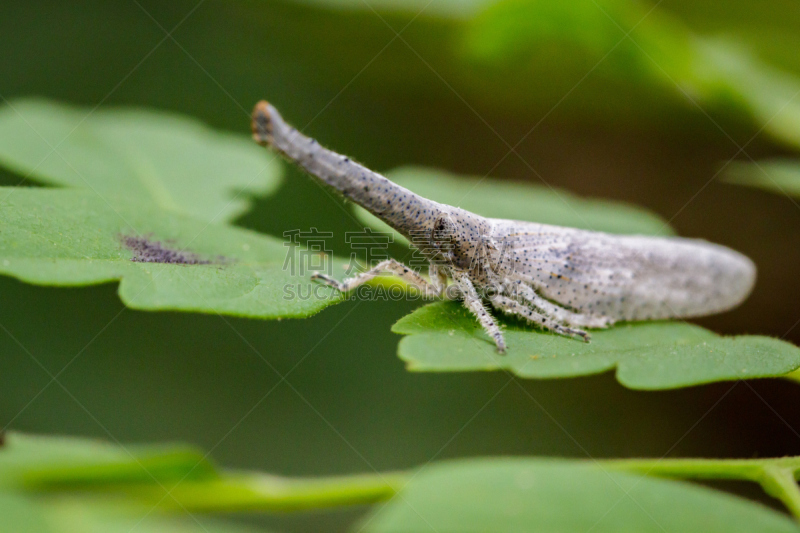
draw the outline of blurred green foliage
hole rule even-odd
[[[3,530],[28,531],[122,531],[128,528],[167,532],[205,530],[208,524],[192,513],[235,510],[280,511],[385,502],[352,529],[356,531],[524,530],[578,532],[594,527],[602,531],[661,531],[666,528],[688,531],[798,531],[797,525],[783,515],[752,502],[683,483],[653,479],[648,475],[712,479],[716,478],[755,481],[798,516],[800,491],[792,479],[800,467],[798,458],[750,460],[695,460],[571,461],[560,459],[487,458],[427,464],[411,471],[322,478],[295,479],[253,472],[220,470],[201,451],[177,445],[127,446],[70,438],[39,437],[15,433],[8,435],[0,462],[0,509],[4,510]]]
[[[800,216],[791,201],[717,183],[719,160],[793,156],[797,129],[791,96],[800,70],[797,3],[788,0],[718,4],[664,0],[631,35],[669,73],[669,77],[625,40],[591,73],[600,46],[624,35],[653,4],[598,3],[623,27],[619,28],[593,3],[568,3],[553,16],[580,22],[546,45],[525,29],[547,27],[530,19],[506,32],[507,14],[545,9],[545,3],[433,2],[415,19],[427,2],[361,2],[337,0],[296,3],[261,0],[115,3],[81,0],[68,3],[9,3],[0,22],[0,37],[7,60],[0,62],[0,94],[5,99],[38,95],[89,107],[129,104],[191,115],[214,127],[247,134],[250,106],[262,97],[270,99],[288,119],[325,144],[379,170],[409,164],[434,166],[469,175],[498,175],[591,196],[636,203],[656,211],[680,234],[698,236],[739,248],[757,261],[761,277],[754,297],[739,311],[701,321],[718,332],[767,334],[796,341],[798,279],[794,272],[800,258]],[[407,373],[394,355],[398,339],[388,328],[414,305],[388,302],[349,302],[302,321],[269,322],[172,313],[143,313],[122,308],[114,286],[73,289],[41,288],[3,278],[0,417],[10,427],[40,432],[99,436],[123,442],[181,440],[200,444],[227,465],[294,475],[320,475],[404,468],[436,458],[507,454],[607,457],[647,455],[760,456],[798,454],[795,384],[775,381],[713,385],[674,392],[644,393],[621,389],[609,375],[556,382],[514,381],[499,373],[437,374]],[[292,169],[274,196],[253,199],[253,209],[236,224],[279,238],[286,229],[334,230],[333,252],[347,257],[343,233],[362,228],[340,202]],[[345,531],[364,511],[264,517],[260,524],[287,531]],[[17,185],[25,174],[0,175],[3,185]],[[786,105],[775,122],[766,122],[776,105]],[[22,511],[26,504],[15,499],[3,507]],[[501,34],[503,41],[491,46],[482,37]],[[758,493],[728,484],[728,488],[760,499]],[[782,145],[757,133],[763,125]]]
[[[5,104],[0,115],[0,163],[24,177],[47,184],[89,189],[102,199],[109,195],[124,198],[125,202],[149,204],[165,210],[212,222],[231,221],[249,209],[249,200],[254,195],[267,195],[279,186],[282,170],[275,156],[269,156],[255,146],[247,136],[216,132],[193,120],[183,117],[140,110],[105,110],[73,108],[42,100],[19,100]]]
[[[797,161],[788,159],[774,159],[750,163],[740,163],[730,166],[726,172],[726,179],[731,183],[756,187],[787,197],[800,197],[800,165]]]

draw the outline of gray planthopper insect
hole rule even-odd
[[[429,281],[397,260],[387,260],[343,283],[318,273],[314,278],[345,293],[384,272],[398,275],[428,296],[460,297],[494,341],[500,354],[507,350],[502,330],[485,306],[486,300],[497,310],[520,317],[545,329],[589,342],[590,336],[583,328],[605,328],[618,321],[695,317],[725,311],[744,301],[755,283],[755,266],[749,258],[728,248],[699,240],[671,237],[624,236],[525,222],[481,217],[466,210],[428,200],[400,186],[344,156],[331,151],[289,126],[272,105],[264,101],[257,103],[252,116],[253,138],[262,145],[270,146],[349,199],[361,205],[409,239],[429,262]],[[448,279],[453,279],[455,290],[446,290]]]

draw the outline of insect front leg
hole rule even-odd
[[[591,337],[587,332],[565,326],[546,316],[541,314],[511,298],[501,295],[495,295],[489,298],[494,307],[502,311],[507,314],[520,316],[528,321],[545,329],[550,330],[562,335],[572,337],[581,337],[585,342],[589,342]]]
[[[579,313],[575,313],[552,303],[539,295],[530,286],[517,282],[508,287],[507,292],[511,296],[540,310],[542,313],[560,323],[578,327],[597,328],[605,328],[614,323],[612,319],[608,317]]]
[[[494,340],[496,344],[498,353],[503,354],[506,352],[506,343],[500,327],[484,305],[483,301],[466,273],[459,272],[452,275],[464,301],[464,304],[476,317],[483,328]]]
[[[389,272],[399,277],[422,292],[426,298],[437,297],[440,293],[440,289],[431,283],[408,267],[393,259],[383,261],[367,271],[360,274],[352,278],[340,282],[327,275],[317,272],[312,275],[312,279],[319,281],[344,293],[348,292],[368,281],[384,273]]]

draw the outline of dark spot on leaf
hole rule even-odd
[[[211,260],[205,259],[194,253],[171,247],[167,244],[151,239],[150,236],[124,236],[123,234],[120,238],[125,247],[133,252],[132,261],[137,262],[180,264],[192,265],[203,264],[212,264]],[[224,262],[224,258],[219,256],[219,262]]]

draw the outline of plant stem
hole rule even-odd
[[[600,463],[606,466],[623,470],[632,471],[646,475],[694,479],[727,479],[746,480],[760,483],[764,469],[775,467],[784,468],[793,472],[800,470],[800,457],[786,457],[784,458],[752,459],[641,459],[601,460]]]
[[[793,515],[796,520],[800,521],[800,489],[795,478],[795,473],[791,470],[786,468],[772,467],[768,467],[764,469],[764,476],[761,482],[763,489],[770,495],[782,501]]]
[[[636,472],[642,474],[687,479],[729,479],[744,480],[759,483],[767,494],[781,501],[800,523],[800,489],[795,478],[800,469],[800,457],[787,457],[782,458],[740,460],[736,459],[660,459],[608,460],[600,462],[604,465],[616,469]]]

